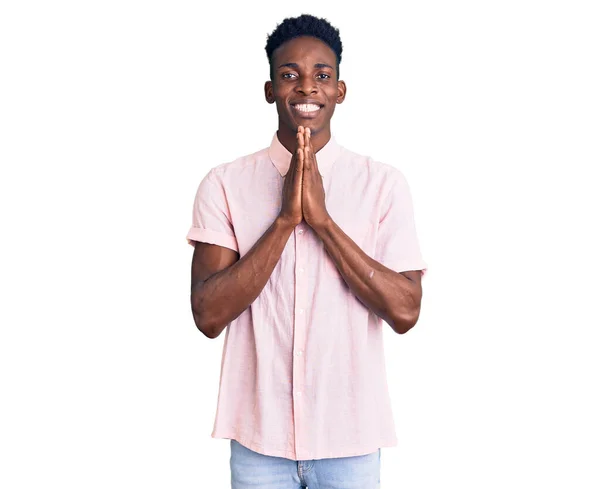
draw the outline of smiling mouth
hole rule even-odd
[[[315,115],[319,112],[322,107],[321,105],[313,104],[295,104],[291,105],[294,110],[301,115]]]

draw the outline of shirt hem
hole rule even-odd
[[[215,439],[227,439],[234,440],[249,449],[263,455],[280,457],[296,461],[301,460],[313,460],[333,458],[337,458],[366,455],[374,452],[381,448],[389,448],[398,446],[398,439],[385,440],[375,444],[374,446],[367,448],[352,449],[342,450],[338,452],[318,452],[309,458],[298,459],[293,451],[276,449],[265,447],[261,444],[239,434],[222,432],[217,433],[213,432],[210,436]]]

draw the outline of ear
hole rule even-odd
[[[341,80],[337,81],[338,95],[336,101],[337,104],[341,104],[345,99],[347,90],[345,82]]]
[[[265,96],[266,101],[270,104],[273,104],[275,101],[275,99],[273,91],[273,86],[272,81],[267,81],[264,86]]]

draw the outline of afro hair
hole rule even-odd
[[[339,66],[342,56],[342,45],[338,29],[334,27],[325,19],[306,14],[297,17],[284,19],[268,37],[265,48],[271,70],[271,78],[273,78],[272,61],[273,52],[279,47],[286,42],[297,37],[306,36],[314,37],[322,41],[326,44],[334,51],[337,61],[337,75],[339,80]]]

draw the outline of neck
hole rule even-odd
[[[296,132],[292,132],[288,127],[282,127],[281,124],[277,132],[277,136],[282,145],[293,155],[297,148],[297,143]],[[311,133],[311,140],[314,151],[316,153],[322,149],[327,144],[331,138],[331,134],[330,127],[327,127],[316,133]]]

